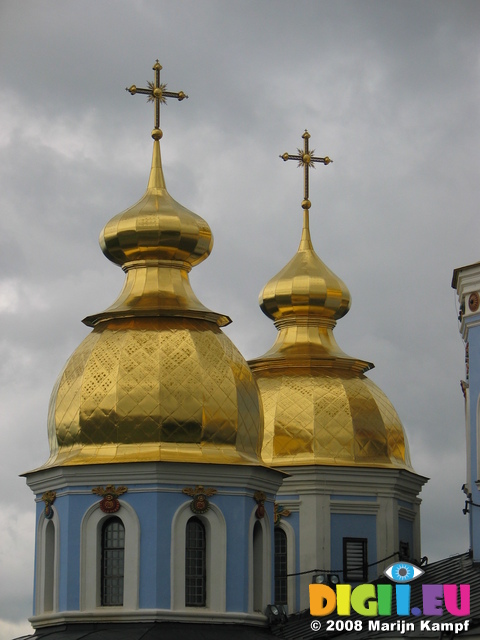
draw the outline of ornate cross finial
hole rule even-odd
[[[309,209],[311,205],[309,198],[309,168],[315,168],[314,162],[319,162],[327,165],[333,161],[327,156],[323,158],[314,156],[314,150],[309,151],[309,141],[310,135],[306,129],[302,137],[304,140],[304,147],[303,152],[301,149],[297,149],[299,155],[293,155],[286,152],[280,156],[285,161],[293,159],[298,161],[298,166],[304,166],[304,199],[302,203],[302,209]]]
[[[155,102],[155,111],[154,128],[152,132],[152,138],[155,140],[161,140],[163,133],[160,128],[160,104],[166,104],[166,98],[169,97],[175,98],[180,101],[189,97],[182,91],[177,93],[166,91],[166,84],[160,84],[160,71],[162,67],[157,59],[153,67],[155,73],[154,82],[147,81],[148,88],[139,88],[134,85],[125,89],[133,95],[140,93],[148,96],[147,102]]]

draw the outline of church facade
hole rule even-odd
[[[464,512],[469,518],[470,549],[474,563],[480,563],[480,491],[479,487],[480,455],[479,439],[480,387],[480,262],[467,266],[455,269],[452,280],[452,286],[458,294],[459,306],[459,329],[465,345],[465,379],[460,382],[465,400],[466,469],[466,476],[463,488],[466,498]]]
[[[155,107],[152,163],[146,192],[136,204],[106,223],[99,240],[106,257],[126,272],[123,291],[109,308],[83,320],[92,330],[65,365],[52,392],[48,420],[50,458],[43,466],[25,475],[37,503],[34,612],[31,621],[39,637],[93,625],[100,634],[112,625],[122,625],[127,638],[136,638],[135,629],[183,623],[194,633],[201,625],[239,637],[265,636],[271,618],[308,609],[308,585],[312,580],[357,583],[373,580],[396,559],[420,560],[420,490],[426,479],[413,472],[403,425],[386,395],[365,375],[372,365],[342,352],[333,336],[334,325],[350,310],[349,289],[315,254],[309,229],[308,174],[315,161],[328,166],[330,158],[317,158],[309,151],[309,132],[303,134],[304,149],[281,157],[298,161],[304,172],[303,224],[299,248],[289,263],[264,287],[259,304],[279,332],[272,349],[248,363],[221,329],[231,319],[204,306],[191,289],[188,272],[209,255],[214,240],[207,222],[175,201],[166,190],[160,150],[160,105],[168,98],[183,100],[187,95],[165,91],[158,61],[154,66],[154,80],[146,90],[131,86],[129,92],[147,95]]]

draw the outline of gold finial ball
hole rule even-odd
[[[304,199],[302,202],[302,209],[306,210],[310,209],[311,205],[311,203],[309,199]]]
[[[332,162],[333,162],[327,155],[324,160],[324,164],[327,165],[331,163]]]
[[[152,68],[154,70],[161,70],[162,68],[161,64],[159,63],[158,58]]]
[[[302,138],[307,139],[309,139],[311,137],[308,131],[306,129],[303,135],[302,133]]]
[[[310,164],[311,160],[311,158],[310,154],[306,153],[304,155],[303,153],[302,159],[305,164]]]
[[[155,140],[159,140],[163,137],[163,133],[161,129],[158,129],[156,128],[152,130],[151,137]]]
[[[160,87],[156,87],[153,91],[153,94],[154,98],[160,99],[162,96],[163,95],[162,90]]]

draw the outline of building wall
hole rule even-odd
[[[27,480],[37,496],[37,523],[34,627],[67,620],[173,619],[189,620],[227,618],[255,623],[264,622],[264,608],[272,601],[274,497],[283,476],[279,472],[261,467],[225,467],[221,465],[173,465],[141,464],[53,469],[30,473]],[[101,606],[99,577],[101,549],[100,534],[103,523],[113,515],[121,519],[125,528],[125,577],[123,606]],[[185,607],[185,533],[187,521],[195,515],[203,522],[207,536],[207,607]],[[128,490],[119,497],[120,509],[113,514],[105,514],[100,507],[101,496],[92,493],[93,487],[124,484]],[[195,514],[191,508],[193,498],[182,491],[198,485],[217,490],[208,499],[211,507],[204,513]],[[56,492],[52,520],[46,518],[42,495],[47,490]],[[254,611],[254,573],[262,578],[256,589],[260,594],[260,614]],[[261,545],[257,548],[254,566],[253,533],[256,522],[261,530]],[[258,518],[256,490],[265,494],[264,511]],[[51,541],[53,528],[55,532],[53,548]]]

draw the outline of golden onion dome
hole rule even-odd
[[[106,256],[126,272],[126,280],[120,296],[108,309],[83,320],[94,329],[70,357],[53,390],[49,406],[48,428],[51,455],[45,466],[154,461],[200,462],[234,464],[260,464],[263,418],[259,391],[252,373],[243,357],[220,328],[231,321],[228,317],[209,310],[196,298],[189,281],[189,270],[208,256],[213,244],[210,228],[204,220],[175,201],[166,190],[161,161],[159,140],[162,134],[157,124],[152,133],[154,140],[152,167],[146,193],[136,204],[107,223],[100,237],[100,244]],[[152,91],[159,87],[159,62]],[[130,92],[148,92],[131,87]]]
[[[275,321],[279,321],[299,317],[337,320],[346,314],[350,307],[350,294],[346,286],[321,260],[315,252],[312,245],[309,228],[308,210],[304,210],[304,225],[300,245],[297,252],[287,265],[267,283],[260,295],[260,307],[266,315]]]
[[[262,450],[263,461],[274,468],[304,465],[355,465],[411,469],[407,438],[397,413],[384,393],[364,373],[374,366],[370,363],[348,356],[339,347],[332,333],[337,321],[349,311],[350,295],[344,283],[324,265],[313,249],[309,229],[309,210],[305,208],[301,242],[296,255],[266,286],[260,295],[260,305],[265,314],[273,319],[278,332],[276,341],[271,349],[261,357],[248,361],[260,388],[264,413],[264,438]]]

